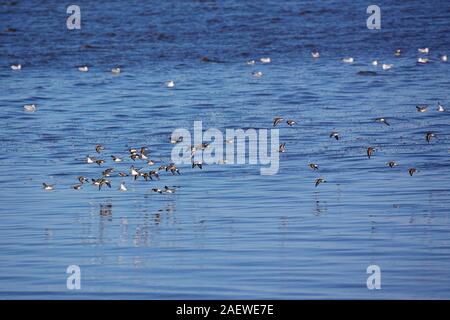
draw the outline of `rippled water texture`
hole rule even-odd
[[[313,298],[450,298],[450,165],[450,64],[439,61],[439,54],[450,54],[450,5],[448,1],[385,1],[381,2],[382,30],[367,30],[367,2],[343,1],[207,1],[110,1],[73,1],[81,7],[81,30],[66,29],[66,5],[58,1],[12,1],[0,1],[0,298],[139,298],[150,299],[173,298],[263,298],[286,299]],[[102,170],[110,166],[126,171],[133,162],[127,156],[127,148],[147,146],[154,161],[168,163],[172,146],[167,140],[174,128],[192,129],[195,120],[203,120],[203,128],[271,128],[274,116],[296,119],[297,126],[280,125],[280,140],[286,143],[278,175],[261,176],[258,165],[205,165],[202,170],[181,165],[181,176],[162,173],[160,182],[112,176],[112,189],[85,185],[80,191],[70,189],[80,175],[98,179]],[[382,269],[381,291],[366,289],[366,268],[374,263]],[[81,291],[66,289],[66,268],[70,265],[81,266]],[[103,156],[108,162],[101,167],[83,162],[86,155],[97,156],[93,146],[99,143],[106,147]],[[153,193],[151,187],[180,186],[174,194]],[[245,61],[270,56],[272,63],[249,66]],[[388,71],[371,65],[372,59],[395,65]],[[34,103],[38,106],[35,113],[24,112],[23,105]],[[110,154],[126,158],[122,164],[111,163]],[[427,56],[431,62],[420,66],[416,61],[419,56]],[[42,182],[56,185],[52,192],[42,190]],[[417,104],[429,104],[428,112],[418,113]],[[118,192],[119,181],[126,181],[128,192]],[[428,143],[424,135],[430,130],[438,136]],[[365,153],[369,145],[377,149],[370,160]],[[313,61],[309,52],[318,49],[322,57]],[[320,176],[328,180],[316,188],[313,181]],[[354,64],[341,63],[341,57],[353,56]],[[340,141],[329,138],[330,131],[339,131]],[[164,85],[167,80],[175,80],[176,88],[168,89]],[[436,112],[438,100],[447,108],[447,112]],[[114,76],[109,70],[120,65],[122,74]],[[418,54],[419,47],[430,47],[429,55]],[[10,64],[22,63],[21,71],[11,71]],[[90,66],[87,74],[76,70],[81,64]],[[307,167],[310,161],[319,164],[318,172]],[[386,116],[391,126],[373,121]],[[394,159],[399,165],[390,169],[386,163]],[[253,71],[263,71],[261,79],[251,76]],[[412,176],[407,173],[410,166],[420,170]],[[400,58],[393,55],[395,48],[403,49]]]

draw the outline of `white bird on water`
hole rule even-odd
[[[342,62],[347,63],[353,63],[354,61],[355,60],[351,57],[345,57],[347,58],[342,58]]]
[[[429,48],[427,47],[425,48],[420,48],[418,49],[419,53],[428,54],[429,52]]]
[[[377,66],[378,64],[378,60],[373,60],[372,63],[373,66]]]
[[[262,57],[264,58],[260,58],[260,61],[264,64],[269,63],[271,62],[271,58],[269,57]]]
[[[417,62],[421,64],[425,64],[429,62],[429,59],[427,58],[420,58],[422,57],[418,58]]]
[[[166,87],[169,88],[174,88],[175,86],[175,85],[174,81],[170,80],[166,82]]]
[[[124,182],[123,182],[120,184],[119,191],[123,191],[121,192],[126,191],[127,191],[127,189]]]
[[[263,76],[263,73],[261,71],[257,71],[252,73],[253,76],[258,78]]]
[[[440,58],[442,62],[447,62],[448,61],[448,57],[445,53],[445,55],[441,55],[441,56]]]
[[[446,110],[444,106],[439,103],[441,102],[438,102],[438,106],[437,111],[440,112],[445,112]]]
[[[22,67],[21,64],[13,64],[12,66],[11,64],[11,69],[14,70],[21,70]]]
[[[24,105],[24,107],[23,107],[26,112],[35,112],[36,110],[37,109],[35,104],[26,104],[28,105]]]
[[[319,58],[320,57],[320,53],[317,51],[313,51],[312,53],[311,51],[311,56],[315,59]]]
[[[111,72],[114,74],[120,74],[121,73],[121,69],[118,67],[114,68],[112,68]]]
[[[393,66],[393,64],[383,64],[382,67],[383,70],[388,70],[392,68]]]
[[[89,68],[86,66],[80,66],[82,67],[78,67],[78,70],[81,72],[88,72]]]

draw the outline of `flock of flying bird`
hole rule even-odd
[[[161,171],[169,172],[173,174],[181,174],[175,164],[171,163],[167,165],[162,165],[155,169],[145,172],[132,166],[129,173],[119,172],[117,176],[124,177],[131,175],[135,181],[140,177],[147,181],[155,179],[159,180]],[[104,170],[101,178],[91,179],[91,184],[98,187],[99,191],[104,186],[111,188],[111,180],[108,178],[114,173],[114,168],[111,167]],[[147,150],[144,146],[139,149],[134,148],[129,149],[130,157],[133,161],[140,160],[145,160],[149,166],[153,166],[155,161],[148,159]],[[77,190],[81,189],[83,185],[89,183],[89,179],[79,175],[78,180],[79,183],[72,186],[73,189]],[[177,187],[170,187],[166,186],[162,189],[158,188],[152,188],[152,192],[163,193],[174,193]],[[92,164],[102,165],[107,161],[87,156],[86,163]],[[34,104],[28,104],[23,106],[26,112],[35,112],[38,107]],[[416,105],[417,112],[423,113],[427,111],[429,107],[428,105]],[[435,133],[431,132],[427,132],[425,138],[428,143],[433,139],[437,137]],[[426,64],[430,62],[430,59],[426,57],[420,57],[416,60],[418,64]],[[273,127],[281,124],[284,120],[282,117],[278,116],[273,119]],[[366,151],[367,157],[371,158],[376,149],[369,146]],[[377,122],[390,126],[386,118],[381,117],[374,120]],[[350,64],[356,61],[351,57],[346,57],[341,59],[342,62]],[[438,100],[437,107],[437,112],[446,112],[446,109]],[[384,63],[380,65],[384,71],[390,69],[395,65]],[[334,131],[330,133],[329,137],[339,140],[340,136],[338,132]],[[280,143],[278,151],[282,153],[286,152],[286,143]],[[315,187],[327,181],[323,178],[317,178],[315,181]],[[49,191],[54,189],[53,185],[43,183],[43,189]],[[175,84],[173,80],[169,80],[165,84],[167,88],[174,88]],[[103,145],[98,145],[94,148],[98,154],[102,153],[104,149]],[[123,162],[122,158],[111,155],[112,161],[116,163]],[[412,176],[419,170],[411,166],[408,170],[409,175]],[[258,59],[263,64],[271,63],[271,59],[268,57]],[[422,54],[427,54],[430,52],[429,48],[419,48],[418,52]],[[21,64],[14,64],[10,66],[12,70],[22,70]],[[321,54],[317,51],[312,51],[311,55],[313,59],[318,59]],[[77,68],[81,72],[89,72],[89,66],[81,66]],[[116,67],[111,70],[113,74],[117,75],[121,73],[120,67]],[[119,186],[119,191],[128,191],[124,181]],[[202,162],[192,162],[192,168],[198,167],[202,169]],[[318,164],[312,163],[307,165],[313,170],[319,170]],[[439,60],[443,62],[448,62],[448,55],[440,55]],[[251,74],[256,77],[263,77],[262,71],[256,71]],[[297,124],[295,120],[289,119],[285,122],[290,126]],[[390,161],[386,164],[391,168],[398,165],[395,161]],[[402,53],[401,49],[395,49],[394,56],[399,57]],[[249,60],[246,65],[256,65],[256,60]],[[379,60],[374,60],[371,65],[376,66],[380,64]],[[203,143],[199,148],[203,149],[208,147],[208,143]],[[182,139],[169,141],[172,143],[177,143],[182,141]],[[196,149],[194,146],[191,151],[194,153]],[[201,61],[205,61],[203,57]]]

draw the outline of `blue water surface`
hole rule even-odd
[[[440,54],[450,54],[450,3],[446,1],[377,1],[381,9],[381,30],[369,30],[366,25],[368,1],[241,1],[74,1],[81,9],[81,30],[67,30],[67,3],[59,1],[31,1],[9,0],[0,3],[0,298],[53,299],[311,299],[363,299],[450,298],[450,63],[439,61]],[[261,176],[259,165],[205,165],[202,170],[180,165],[181,176],[162,172],[160,182],[112,176],[112,189],[85,185],[79,192],[70,188],[80,175],[96,179],[109,165],[126,172],[131,165],[145,166],[144,162],[133,163],[127,156],[127,148],[147,146],[157,165],[170,162],[170,133],[177,128],[192,130],[194,121],[203,121],[203,128],[271,128],[275,115],[297,120],[297,126],[280,125],[280,142],[286,142],[286,152],[280,155],[280,171],[274,176]],[[77,264],[81,269],[81,290],[66,289],[66,267]],[[381,290],[369,290],[366,285],[368,265],[378,265],[381,270]],[[83,162],[86,155],[97,156],[93,146],[100,143],[107,148],[101,156],[108,161],[101,167]],[[152,187],[181,186],[174,194],[154,194]],[[370,64],[375,59],[395,66],[387,72]],[[25,113],[22,105],[36,103],[37,112]],[[110,154],[123,156],[124,164],[111,163]],[[428,103],[428,112],[419,113],[414,106]],[[42,190],[42,182],[56,185],[52,192]],[[377,149],[370,160],[365,154],[369,145]],[[424,138],[429,130],[438,136],[429,143]],[[128,192],[117,191],[120,181],[126,181]],[[313,181],[320,176],[328,180],[316,188]],[[429,64],[416,64],[419,56],[429,57]],[[339,131],[340,141],[329,138],[330,131]],[[123,73],[114,76],[109,70],[119,65]],[[436,112],[438,100],[447,108],[447,112]],[[10,64],[22,63],[22,71],[12,71]],[[76,70],[81,64],[90,66],[87,74]],[[345,65],[339,59],[350,56],[356,61]],[[307,167],[310,161],[319,164],[318,172]],[[386,116],[391,126],[373,121]],[[310,51],[319,50],[321,58],[313,60]],[[431,48],[428,55],[417,52],[422,46]],[[164,82],[174,80],[176,87],[168,90]],[[260,64],[260,57],[271,57],[270,64]],[[420,170],[411,177],[407,172],[412,166]],[[386,162],[395,160],[399,166],[390,169]],[[400,58],[393,55],[396,48],[403,49]],[[261,78],[252,77],[254,71],[264,72]],[[258,60],[254,66],[245,64],[250,59]]]

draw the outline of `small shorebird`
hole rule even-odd
[[[117,157],[113,155],[111,155],[112,160],[117,163],[124,161],[123,160],[122,158]]]
[[[111,187],[111,181],[103,178],[99,178],[101,179],[92,179],[93,184],[99,187],[99,189],[100,191],[103,185],[107,185],[110,189]]]
[[[128,174],[123,172],[119,172],[118,175],[121,177],[127,177],[128,175]]]
[[[393,66],[393,64],[383,64],[382,67],[383,70],[388,70],[392,68]]]
[[[170,143],[173,144],[179,143],[183,142],[183,136],[179,136],[181,137],[174,138],[170,137]]]
[[[54,188],[54,186],[46,183],[42,183],[43,187],[44,190],[49,191],[53,190]]]
[[[415,168],[410,168],[409,167],[408,172],[410,175],[410,176],[414,176],[412,175],[417,172],[417,169]]]
[[[327,182],[326,181],[326,180],[322,178],[319,178],[315,180],[315,186],[316,188],[319,184]]]
[[[170,188],[167,186],[165,186],[163,192],[168,193],[175,193],[175,188]]]
[[[312,51],[311,54],[312,58],[316,59],[320,57],[320,53],[317,51]]]
[[[105,169],[102,173],[103,176],[105,177],[109,177],[114,170],[114,168],[109,168]]]
[[[35,104],[26,104],[28,105],[24,105],[23,107],[26,112],[35,112],[37,109]]]
[[[334,131],[330,133],[330,138],[336,138],[334,139],[339,140],[339,138],[340,138],[338,133]]]
[[[389,161],[388,164],[389,167],[392,168],[398,165],[395,161]]]
[[[417,105],[416,107],[417,111],[423,113],[427,111],[428,107],[428,105]]]
[[[147,165],[151,166],[155,164],[154,160],[151,160],[151,159],[147,161]]]
[[[281,123],[284,119],[281,117],[275,117],[273,121],[273,125],[274,127]]]
[[[445,112],[446,110],[444,106],[439,103],[441,102],[438,102],[438,106],[437,111],[440,112]]]
[[[279,146],[279,151],[280,153],[284,153],[286,150],[286,143],[281,143]]]
[[[12,70],[18,71],[16,70],[21,70],[22,67],[21,64],[14,64],[10,66]]]
[[[345,63],[353,63],[354,61],[355,60],[351,57],[344,57],[346,58],[342,58],[341,61]]]
[[[101,165],[105,163],[105,160],[101,159],[97,159],[96,161],[95,159],[95,163],[100,166]]]
[[[253,76],[258,78],[263,76],[263,73],[260,71],[254,71],[256,72],[252,72],[252,74]]]
[[[271,58],[269,57],[262,57],[264,58],[260,58],[260,62],[264,64],[266,64],[271,62]]]
[[[80,176],[77,178],[80,183],[83,184],[86,182],[90,182],[89,181],[86,177],[82,176]]]
[[[319,166],[318,165],[314,163],[311,163],[307,165],[309,166],[309,167],[314,170],[318,170],[319,168]]]
[[[399,56],[401,55],[401,49],[396,49],[394,53],[394,55],[398,57]]]
[[[130,155],[130,157],[133,161],[137,161],[135,160],[140,159],[140,155],[136,153],[134,153]]]
[[[170,80],[165,83],[165,84],[167,88],[174,88],[175,86],[175,85],[174,81]]]
[[[182,175],[181,174],[179,170],[174,163],[171,163],[167,166],[166,166],[165,170],[167,171],[171,171],[172,174],[175,175],[175,173],[178,173],[178,175]]]
[[[136,180],[140,174],[139,169],[137,169],[133,166],[131,166],[130,170],[132,177],[133,175],[134,180]]]
[[[427,47],[425,48],[419,48],[418,51],[419,53],[428,54],[429,52],[429,48]]]
[[[127,191],[127,189],[124,182],[122,182],[119,187],[119,191]]]
[[[375,150],[373,147],[368,147],[367,150],[367,155],[369,159],[370,159],[372,155]]]
[[[114,67],[116,68],[113,68],[112,67],[111,72],[116,75],[121,73],[121,69],[118,67]]]
[[[436,135],[435,134],[431,132],[427,132],[426,134],[426,138],[427,142],[430,142],[432,138],[436,138]]]
[[[78,70],[81,72],[88,72],[89,68],[86,66],[80,66],[82,67],[78,67]]]
[[[76,190],[80,190],[82,188],[82,184],[75,184],[77,185],[73,185],[72,188],[72,189]]]
[[[289,126],[294,126],[292,125],[296,124],[296,121],[290,119],[286,121]]]
[[[192,168],[195,168],[196,165],[199,169],[202,169],[202,162],[198,161],[194,161],[193,163],[192,161]]]
[[[383,123],[388,126],[389,126],[391,125],[387,122],[386,118],[378,118],[374,120],[377,122]]]
[[[426,64],[430,61],[429,60],[428,58],[424,58],[420,57],[421,58],[418,58],[417,62],[421,64]]]
[[[100,144],[96,145],[95,149],[97,153],[101,153],[104,149],[105,148],[101,145]]]
[[[152,177],[153,175],[157,180],[161,179],[159,177],[159,174],[157,170],[152,170],[149,172],[149,176],[151,180],[153,180]]]
[[[162,190],[158,188],[152,188],[152,191],[155,192],[162,193]]]

